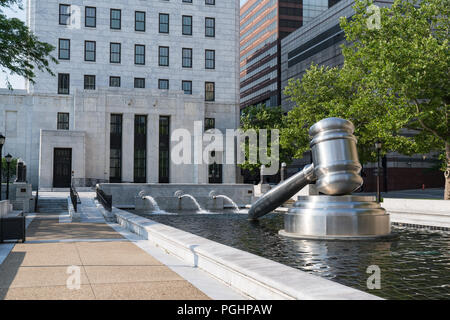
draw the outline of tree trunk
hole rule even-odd
[[[447,164],[445,173],[445,183],[444,200],[450,200],[450,143],[448,142],[447,141],[445,145],[446,149],[446,160]]]

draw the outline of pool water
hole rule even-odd
[[[392,226],[392,231],[399,235],[395,240],[383,241],[326,241],[290,239],[278,235],[278,231],[283,228],[283,215],[270,213],[256,222],[247,221],[247,214],[236,214],[232,213],[214,214],[181,213],[176,215],[157,215],[131,210],[130,212],[229,246],[249,252],[281,263],[387,299],[450,299],[450,232],[408,228]],[[381,273],[381,289],[367,289],[367,279],[372,275],[366,272],[368,267],[374,265],[379,266]]]

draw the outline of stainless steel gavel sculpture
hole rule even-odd
[[[356,148],[357,140],[353,134],[355,127],[350,121],[338,118],[326,118],[316,123],[310,128],[309,133],[311,139],[310,146],[312,153],[312,158],[313,164],[308,165],[300,172],[281,183],[258,199],[251,207],[248,213],[250,219],[256,219],[272,211],[281,205],[309,183],[316,182],[316,187],[319,192],[328,195],[344,195],[349,194],[357,189],[363,184],[363,180],[359,174],[361,170],[361,165],[358,158],[357,147]]]

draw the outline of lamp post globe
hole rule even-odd
[[[2,149],[6,139],[5,136],[3,136],[0,132],[0,202],[2,199]]]
[[[9,200],[9,189],[10,171],[10,164],[12,160],[13,157],[8,153],[5,157],[7,164],[7,179],[6,184],[7,182],[6,189],[6,200]]]
[[[379,141],[375,142],[375,147],[377,151],[381,150],[382,146],[382,145],[381,141],[377,140]]]

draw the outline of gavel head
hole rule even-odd
[[[317,179],[316,183],[316,187],[319,192],[329,195],[343,195],[353,192],[363,184],[363,180],[359,174],[361,169],[356,146],[357,140],[353,134],[354,130],[354,126],[350,121],[338,118],[326,118],[316,123],[310,128],[309,133],[312,140],[310,144],[314,166],[314,172]]]

